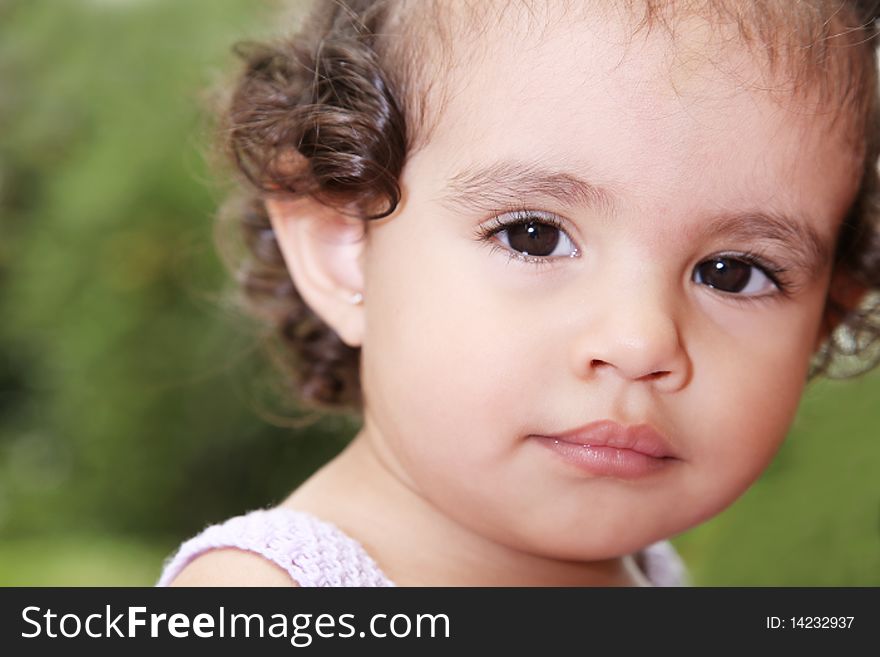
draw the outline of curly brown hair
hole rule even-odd
[[[237,45],[246,66],[233,87],[221,119],[223,146],[242,176],[242,188],[227,207],[240,221],[248,254],[235,268],[246,309],[272,325],[278,360],[298,400],[314,409],[362,411],[358,349],[347,346],[304,302],[291,281],[263,202],[269,194],[307,195],[337,208],[356,209],[365,222],[394,212],[402,196],[398,180],[407,157],[429,139],[432,112],[427,109],[442,104],[443,89],[431,85],[440,75],[454,35],[458,38],[466,22],[455,23],[446,14],[454,13],[448,3],[395,0],[318,0],[297,35],[271,43]],[[835,271],[845,271],[853,285],[848,290],[830,290],[826,318],[836,326],[816,354],[808,376],[852,376],[872,369],[880,360],[880,192],[877,166],[880,155],[880,116],[875,53],[877,3],[831,0],[790,3],[767,2],[737,3],[715,0],[702,7],[707,18],[736,24],[742,39],[772,57],[787,45],[797,49],[786,65],[802,67],[793,78],[831,86],[835,104],[849,111],[858,140],[865,145],[866,154],[860,190],[840,230],[835,257]],[[641,27],[662,23],[673,4],[667,0],[628,1],[629,9],[643,9]],[[461,3],[472,25],[476,14],[490,14],[489,5]],[[851,290],[866,291],[854,305]],[[430,50],[431,59],[419,55]]]

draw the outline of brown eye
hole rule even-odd
[[[548,256],[552,254],[560,240],[560,231],[556,227],[534,221],[530,221],[511,226],[506,229],[509,246],[514,250],[528,255],[543,256]]]
[[[774,283],[760,267],[740,259],[729,257],[718,257],[700,263],[694,270],[694,281],[729,293],[752,295],[763,293],[775,287]]]
[[[565,232],[558,227],[548,223],[536,220],[527,220],[507,224],[499,228],[495,233],[500,241],[511,250],[524,255],[539,257],[556,256],[576,256],[577,250]]]

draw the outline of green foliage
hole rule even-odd
[[[71,535],[6,540],[0,546],[0,582],[5,586],[149,586],[158,580],[161,565],[171,549],[164,543],[106,535]]]
[[[254,413],[253,374],[255,330],[226,311],[223,290],[229,278],[215,254],[212,233],[215,211],[222,193],[205,163],[211,137],[205,91],[215,83],[216,69],[235,70],[232,43],[258,34],[277,8],[267,3],[154,0],[137,2],[20,2],[4,6],[0,30],[0,125],[4,126],[0,158],[0,309],[4,318],[0,333],[0,530],[6,537],[46,530],[192,532],[208,521],[276,501],[317,465],[337,451],[352,427],[326,422],[307,432],[271,428]]]

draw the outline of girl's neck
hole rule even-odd
[[[395,474],[373,447],[366,430],[362,430],[344,451],[309,479],[284,502],[284,506],[308,512],[335,525],[360,542],[392,581],[401,586],[639,586],[648,584],[631,557],[592,562],[561,561],[519,551],[490,540],[449,518]]]

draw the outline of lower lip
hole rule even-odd
[[[542,436],[532,436],[542,445],[554,452],[565,461],[583,470],[595,475],[633,479],[655,474],[672,466],[678,459],[670,457],[659,458],[629,449],[601,446],[582,445]]]

